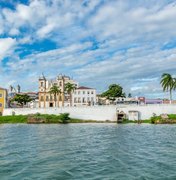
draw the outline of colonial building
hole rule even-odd
[[[96,90],[92,88],[81,86],[77,88],[74,92],[72,96],[73,107],[74,106],[82,106],[84,105],[91,106],[96,104]]]
[[[68,76],[63,75],[59,75],[56,79],[51,80],[47,80],[43,74],[39,79],[39,107],[54,107],[65,106],[69,105],[70,100],[70,96],[65,92],[65,86],[67,83],[74,84],[76,88],[77,86],[78,88],[78,83],[72,79]],[[61,93],[56,96],[56,99],[55,99],[53,94],[50,93],[50,90],[54,85],[58,87],[61,92]]]
[[[3,88],[0,87],[0,115],[2,115],[3,111],[4,108],[7,107],[7,90]]]

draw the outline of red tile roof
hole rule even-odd
[[[1,90],[7,90],[7,89],[0,87]]]
[[[83,86],[81,86],[77,88],[78,90],[81,89],[94,89],[92,88],[87,87]]]

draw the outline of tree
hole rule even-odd
[[[70,98],[70,106],[72,106],[72,94],[76,88],[75,84],[74,84],[69,83],[65,84],[65,91],[69,94]]]
[[[131,98],[132,96],[132,94],[130,92],[128,95],[128,98]]]
[[[160,84],[162,85],[163,89],[163,91],[169,91],[170,95],[170,103],[172,100],[172,90],[176,89],[176,82],[174,78],[169,74],[168,73],[164,73],[163,75],[162,73]]]
[[[118,84],[112,84],[110,85],[108,90],[101,94],[102,97],[107,97],[109,99],[113,99],[117,97],[124,97],[125,95],[125,93],[123,93],[123,88]]]
[[[61,94],[61,90],[57,87],[59,86],[53,85],[50,89],[49,93],[54,95],[55,107],[56,107],[57,96],[58,94],[58,101],[59,99],[59,95]],[[59,108],[59,104],[58,102],[58,106]]]
[[[121,97],[126,98],[126,93],[124,91],[121,96]]]
[[[29,102],[33,101],[32,100],[27,94],[16,94],[15,97],[10,101],[12,102],[16,102],[21,106],[23,107],[25,105]]]

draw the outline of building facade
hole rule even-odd
[[[7,107],[7,90],[3,88],[0,87],[0,115],[2,115],[4,108]]]
[[[72,98],[73,106],[92,106],[96,104],[96,90],[92,88],[81,86],[77,88],[73,93]]]
[[[39,107],[44,108],[53,107],[68,106],[70,101],[70,97],[65,91],[65,86],[67,83],[74,84],[76,88],[77,86],[78,88],[78,82],[75,81],[68,76],[62,75],[57,76],[56,79],[51,80],[47,80],[43,74],[39,79],[39,94],[38,92],[39,98]],[[50,93],[50,89],[54,86],[57,86],[61,92],[61,93],[56,96],[56,100],[54,96],[54,95]]]

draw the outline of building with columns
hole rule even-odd
[[[62,75],[57,76],[56,79],[51,80],[47,80],[45,76],[43,74],[39,79],[39,107],[43,108],[64,106],[68,106],[69,104],[70,97],[69,96],[65,91],[65,85],[68,83],[73,84],[76,86],[74,87],[78,87],[78,82],[75,81],[68,76]],[[50,90],[54,85],[60,88],[61,94],[59,94],[56,96],[56,100],[54,99],[54,95],[50,93]]]

